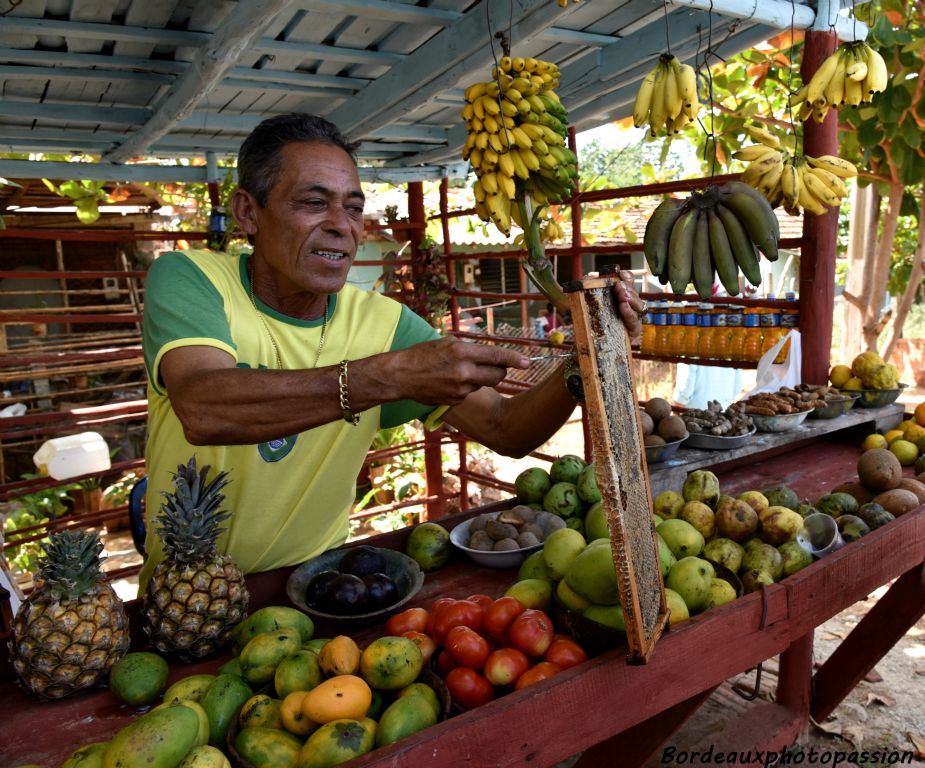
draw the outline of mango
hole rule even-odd
[[[289,693],[296,691],[308,691],[318,685],[324,678],[320,664],[319,655],[315,652],[303,649],[283,659],[277,667],[274,674],[274,685],[277,696],[284,699]]]
[[[196,744],[199,728],[199,721],[195,712],[188,707],[177,705],[152,710],[118,731],[109,744],[103,756],[102,768],[175,768],[186,755]]]
[[[591,603],[602,605],[616,605],[619,601],[619,594],[612,554],[608,540],[598,539],[599,544],[589,545],[575,558],[565,576],[568,586]]]
[[[254,693],[241,677],[223,674],[217,676],[213,683],[203,696],[199,703],[208,716],[210,726],[209,744],[222,749],[225,745],[228,729],[242,706]]]
[[[353,719],[339,719],[325,724],[311,735],[301,749],[295,764],[297,768],[328,768],[368,753],[375,745],[374,729],[369,725]]]
[[[163,693],[166,687],[169,669],[166,661],[159,655],[149,652],[131,652],[116,661],[109,672],[109,688],[120,702],[133,706],[139,706],[150,704]]]
[[[542,551],[547,568],[554,580],[562,579],[573,561],[581,551],[585,550],[586,542],[584,537],[579,531],[569,528],[564,528],[553,532],[546,538]]]
[[[208,744],[210,733],[210,723],[207,715],[199,703],[194,701],[177,699],[171,699],[160,704],[154,709],[160,709],[176,705],[184,706],[192,710],[197,715],[199,727],[196,742],[196,746],[204,745]]]
[[[255,636],[242,648],[240,656],[242,675],[246,682],[253,685],[262,685],[273,679],[276,668],[283,659],[299,650],[302,644],[298,630],[294,628],[284,628]]]
[[[311,640],[314,632],[314,625],[310,617],[297,609],[285,606],[266,606],[256,611],[235,627],[231,634],[233,654],[238,655],[251,639],[261,634],[288,628],[297,629],[301,638],[300,645]]]
[[[190,751],[177,768],[231,768],[231,764],[223,752],[209,745],[195,747],[191,752]]]
[[[336,720],[347,719],[358,720],[366,715],[372,702],[372,694],[370,687],[364,679],[354,675],[338,675],[325,681],[307,693],[302,702],[302,711],[312,721],[323,724]]]
[[[437,723],[437,716],[431,702],[424,696],[417,694],[398,698],[386,708],[379,720],[375,738],[375,743],[377,747],[388,745]]]
[[[707,561],[697,557],[684,557],[673,566],[666,580],[666,586],[681,596],[690,614],[694,614],[706,608],[710,597],[710,586],[712,579],[712,567]]]
[[[265,694],[256,694],[247,700],[242,706],[238,716],[238,722],[241,729],[256,727],[265,727],[279,729],[283,728],[281,717],[281,711],[282,701],[271,697]]]
[[[255,768],[278,768],[282,766],[288,767],[295,765],[302,745],[301,741],[295,736],[285,731],[262,727],[255,727],[242,730],[237,733],[234,743],[235,750]]]
[[[167,702],[175,700],[186,700],[199,702],[204,694],[216,679],[216,675],[210,674],[198,674],[186,677],[179,680],[167,688],[163,695],[163,700]]]
[[[103,757],[108,746],[109,742],[97,742],[85,745],[74,751],[62,765],[61,768],[102,768],[103,764]]]
[[[352,675],[356,673],[359,667],[360,657],[360,650],[357,644],[350,636],[340,635],[332,639],[321,648],[318,656],[321,669],[327,676],[342,675]]]
[[[360,674],[372,687],[384,690],[397,690],[415,681],[423,667],[423,656],[418,645],[408,638],[386,636],[373,641],[361,654],[360,665]]]

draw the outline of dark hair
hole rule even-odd
[[[360,143],[350,143],[334,124],[318,116],[304,113],[290,113],[273,117],[259,123],[241,145],[238,155],[237,168],[239,186],[254,196],[260,206],[264,207],[281,167],[281,151],[287,144],[300,142],[329,144],[340,147],[356,162],[355,152]]]

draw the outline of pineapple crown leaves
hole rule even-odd
[[[82,530],[64,530],[53,535],[42,547],[45,555],[38,564],[38,578],[43,581],[51,592],[66,599],[75,599],[90,591],[102,578],[101,569],[103,545],[97,534]]]
[[[161,505],[157,518],[160,535],[169,558],[179,563],[191,563],[207,559],[215,553],[217,538],[221,531],[221,525],[231,514],[219,510],[226,497],[220,491],[229,483],[227,471],[220,471],[212,480],[207,479],[212,466],[205,465],[197,472],[196,459],[194,455],[186,465],[180,464],[173,478],[175,488],[173,492],[162,492],[165,502]]]

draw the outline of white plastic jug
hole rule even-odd
[[[95,432],[85,432],[48,440],[33,454],[33,461],[41,473],[46,474],[55,479],[62,480],[95,472],[107,470],[111,467],[109,448],[102,436]]]

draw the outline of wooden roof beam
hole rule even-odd
[[[200,50],[188,68],[174,83],[153,110],[153,115],[140,130],[134,133],[120,146],[104,156],[109,162],[120,163],[142,154],[154,142],[168,133],[180,121],[192,113],[196,105],[218,85],[227,72],[235,66],[240,58],[260,37],[276,16],[289,5],[291,0],[255,0],[245,3],[239,3]]]

